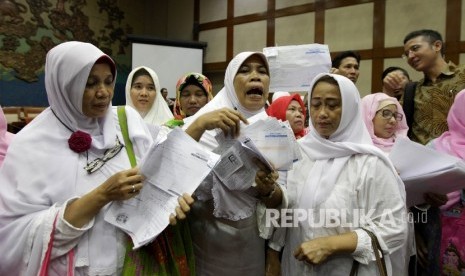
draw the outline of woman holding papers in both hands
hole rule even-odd
[[[144,122],[134,109],[125,107],[128,135],[123,135],[120,122],[111,104],[116,76],[116,66],[111,58],[91,44],[79,42],[65,42],[51,49],[47,54],[45,68],[45,85],[50,106],[15,136],[0,172],[0,182],[3,188],[0,194],[0,249],[2,253],[0,260],[0,275],[193,275],[194,271],[189,241],[164,231],[150,245],[132,252],[128,236],[118,228],[103,219],[110,202],[127,200],[140,193],[143,183],[143,177],[136,166],[132,170],[126,149],[130,144],[123,139],[128,136],[134,150],[135,159],[139,161],[154,142]],[[197,118],[201,123],[186,130],[188,134],[200,132],[195,127],[200,125],[209,129],[225,124],[214,116]],[[177,218],[183,219],[193,200],[188,194],[180,198],[176,213]],[[224,115],[229,119],[224,123],[234,125],[244,118],[233,112]],[[171,216],[170,221],[175,224],[175,217]]]
[[[198,199],[193,206],[189,218],[196,262],[196,271],[198,275],[265,275],[265,239],[267,235],[265,229],[264,216],[265,206],[269,208],[275,208],[281,204],[283,188],[276,183],[278,173],[267,169],[261,163],[257,163],[260,169],[256,172],[255,185],[251,180],[246,191],[229,190],[215,175],[210,175],[207,179],[197,190],[195,194]],[[193,126],[198,123],[191,121],[200,116],[210,111],[224,112],[228,110],[235,110],[247,118],[268,118],[264,108],[268,94],[270,78],[268,64],[264,55],[259,52],[242,52],[233,58],[226,69],[224,88],[203,108],[194,115],[185,119],[185,127]],[[198,132],[200,143],[212,150],[218,146],[215,137],[217,133],[213,131]],[[239,127],[232,132],[239,132]]]
[[[283,228],[278,229],[269,245],[276,250],[284,246],[282,261],[282,275],[349,275],[355,260],[359,264],[358,275],[377,275],[378,271],[370,236],[365,230],[371,231],[377,238],[384,255],[388,275],[404,275],[403,269],[405,261],[402,252],[406,237],[407,228],[404,186],[392,165],[383,152],[374,146],[362,120],[359,93],[352,81],[345,77],[339,75],[323,73],[316,76],[311,85],[312,89],[309,97],[310,117],[311,121],[309,133],[299,141],[303,154],[303,159],[294,164],[294,168],[288,172],[286,179],[290,211],[299,213],[290,224],[285,235],[281,232]],[[268,271],[277,275],[279,271]]]

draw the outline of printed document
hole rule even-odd
[[[404,138],[398,138],[395,143],[389,156],[405,185],[407,196],[407,206],[424,203],[423,194],[427,192],[432,192],[440,194],[445,194],[465,188],[465,162],[458,158],[435,150]]]
[[[220,156],[204,149],[194,140],[178,127],[170,132],[165,140],[153,145],[140,163],[140,171],[145,177],[143,188],[137,196],[125,201],[113,202],[105,215],[106,221],[120,228],[131,236],[135,249],[148,243],[154,239],[168,226],[170,214],[175,214],[175,209],[178,204],[178,198],[184,193],[192,194],[216,164]]]

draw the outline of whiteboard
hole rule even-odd
[[[156,89],[158,90],[164,87],[168,89],[168,97],[172,98],[176,98],[176,84],[179,78],[187,73],[192,72],[202,73],[203,55],[203,51],[207,43],[195,42],[185,42],[155,39],[145,39],[144,41],[132,41],[132,69],[141,66],[146,66],[154,70],[158,75],[161,87]]]

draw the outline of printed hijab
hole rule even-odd
[[[173,115],[170,110],[166,102],[161,94],[161,88],[159,80],[157,75],[154,70],[148,67],[140,66],[132,70],[128,76],[125,89],[126,100],[126,104],[134,108],[135,107],[130,95],[131,85],[133,81],[133,78],[136,72],[141,69],[145,69],[150,75],[152,79],[155,86],[156,94],[153,104],[150,110],[146,114],[142,114],[139,112],[143,118],[146,123],[159,126],[172,119],[173,119]]]
[[[375,146],[386,152],[390,151],[395,142],[395,139],[399,137],[403,137],[407,138],[408,126],[406,121],[406,117],[401,106],[396,98],[391,97],[384,93],[375,93],[366,96],[361,100],[362,106],[362,113],[363,119],[370,135]],[[396,105],[398,113],[402,114],[403,117],[401,121],[398,121],[396,129],[393,137],[387,139],[379,137],[375,135],[374,130],[373,120],[376,115],[376,113],[379,109],[380,103],[384,102],[389,101]]]
[[[334,133],[328,139],[322,138],[310,122],[310,132],[299,141],[303,152],[311,159],[316,161],[310,171],[302,194],[309,198],[299,201],[302,208],[309,209],[314,208],[325,200],[329,195],[333,189],[337,179],[350,157],[356,154],[369,154],[377,156],[395,171],[391,163],[383,152],[373,145],[372,141],[363,121],[361,113],[359,92],[353,82],[346,77],[334,74],[324,73],[317,75],[310,86],[313,90],[315,83],[322,77],[327,75],[332,77],[338,82],[342,103],[342,108],[340,124]],[[398,183],[401,194],[405,199],[405,192],[403,185],[399,177]],[[311,92],[308,98],[308,105],[311,111]]]
[[[282,96],[274,100],[271,105],[270,105],[266,111],[269,116],[274,117],[282,121],[287,121],[286,114],[289,104],[294,100],[298,102],[302,109],[303,113],[302,117],[304,122],[305,122],[306,116],[306,110],[303,102],[299,94],[293,94],[295,95],[286,96]],[[305,128],[303,128],[300,132],[296,133],[294,133],[296,137],[303,137],[305,134]]]
[[[209,79],[205,76],[199,73],[192,72],[185,75],[179,79],[176,85],[176,98],[175,103],[173,109],[173,113],[175,118],[182,119],[186,117],[186,114],[181,110],[180,99],[181,93],[184,88],[188,85],[195,85],[200,88],[204,91],[207,97],[207,102],[209,102],[213,99],[212,90],[212,85]]]

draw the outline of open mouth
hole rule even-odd
[[[262,96],[263,94],[263,90],[260,88],[253,88],[245,93],[247,94],[245,95],[255,95]]]

